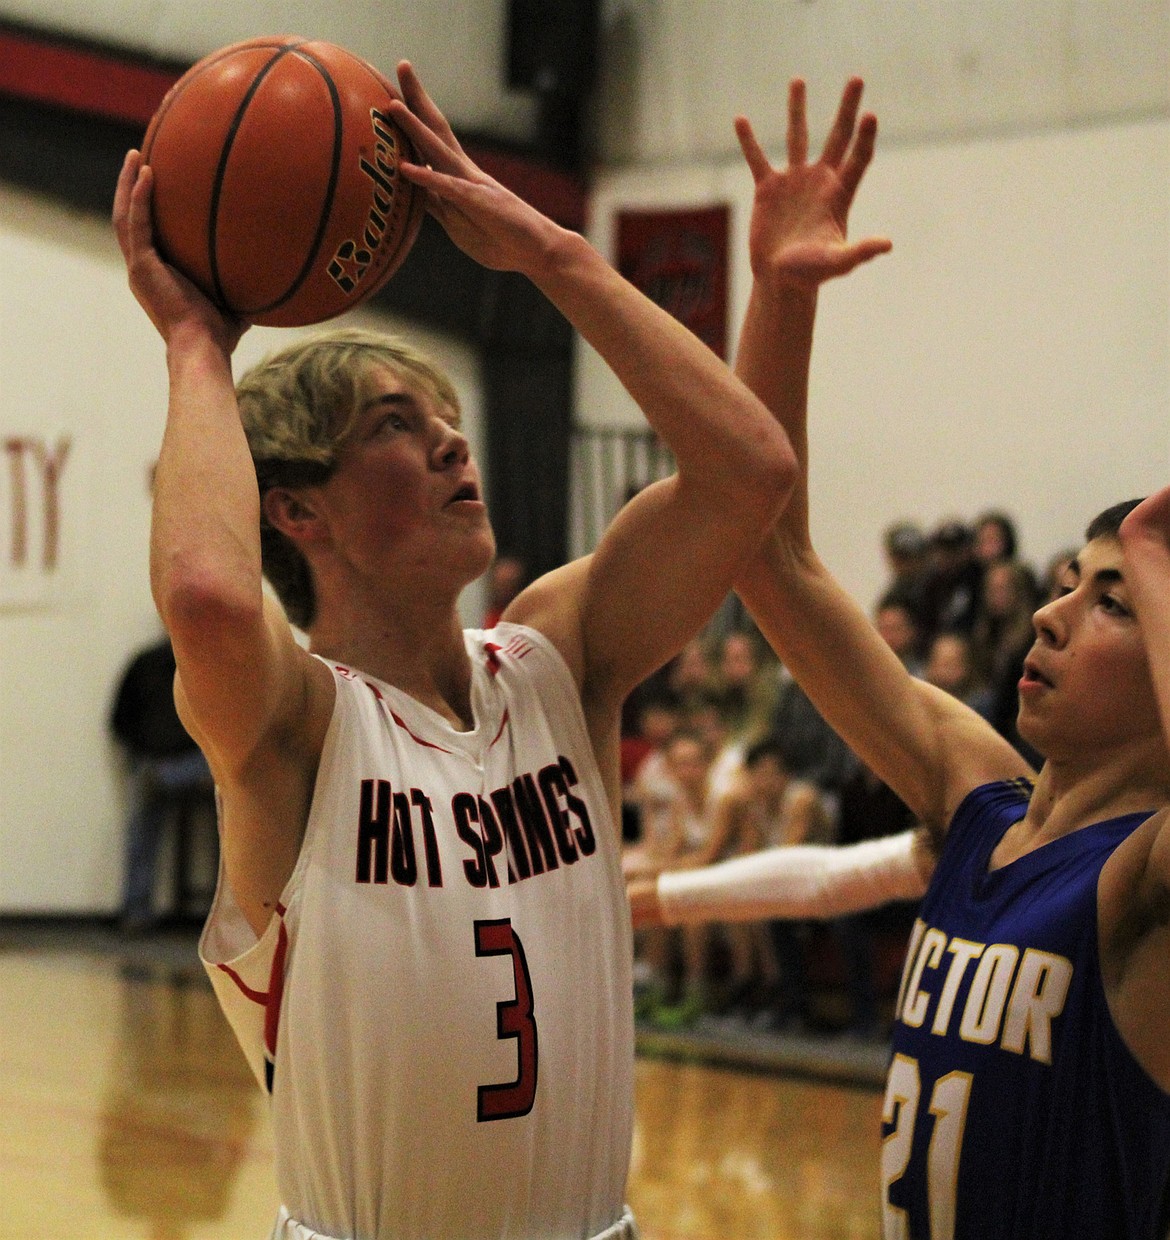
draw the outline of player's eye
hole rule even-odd
[[[1111,594],[1103,594],[1099,600],[1101,607],[1110,614],[1126,616],[1130,614],[1128,608],[1115,596]]]

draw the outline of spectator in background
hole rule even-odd
[[[879,633],[912,675],[921,676],[924,669],[923,648],[923,632],[916,615],[909,604],[895,592],[889,592],[880,599],[875,609],[874,622]]]
[[[204,756],[179,719],[174,702],[175,659],[169,638],[165,637],[138,652],[127,666],[118,685],[110,720],[111,730],[130,758],[131,803],[126,837],[124,882],[119,925],[126,933],[143,933],[158,922],[153,903],[159,847],[169,819],[185,802],[202,801],[213,807],[213,783]]]
[[[986,571],[991,565],[1003,562],[1010,562],[1016,565],[1025,577],[1028,595],[1039,603],[1039,586],[1037,575],[1032,566],[1021,560],[1016,526],[1012,518],[1002,510],[988,510],[981,514],[974,523],[975,557],[983,567],[986,580]]]
[[[747,747],[739,773],[715,805],[711,833],[705,846],[684,860],[687,866],[700,867],[774,846],[827,842],[832,830],[818,790],[813,784],[793,779],[785,767],[781,748],[774,737],[767,737]],[[793,923],[747,923],[720,924],[717,931],[728,952],[728,974],[721,980],[722,1010],[735,1009],[747,1014],[765,1005],[772,1028],[807,1017],[807,988],[801,927]]]
[[[979,515],[974,522],[973,533],[975,557],[982,566],[1005,560],[1016,560],[1018,553],[1018,540],[1014,520],[1001,510],[988,510]]]
[[[776,738],[787,771],[795,778],[813,783],[822,792],[822,800],[831,819],[836,816],[835,797],[852,772],[855,759],[848,747],[826,721],[801,687],[783,665],[778,665],[778,690],[768,733]]]
[[[975,622],[972,638],[976,663],[982,675],[991,683],[997,682],[1008,665],[1023,659],[1019,654],[1021,647],[1029,647],[1034,639],[1032,616],[1039,603],[1030,571],[1020,562],[1013,560],[993,561],[985,567],[980,609]]]
[[[730,734],[737,741],[748,743],[760,737],[767,728],[778,691],[774,657],[765,660],[759,644],[750,633],[737,631],[725,635],[718,645],[713,681]]]
[[[669,870],[698,864],[696,859],[704,855],[712,834],[719,797],[713,789],[712,775],[715,753],[708,736],[684,725],[665,746],[666,769],[677,790],[670,811],[670,836],[662,869]],[[707,977],[708,954],[713,932],[710,926],[696,925],[669,932],[666,940],[658,945],[664,956],[655,962],[660,978],[668,971],[667,955],[673,945],[681,947],[682,962],[681,997],[668,982],[665,1001],[657,1004],[649,1013],[655,1022],[665,1028],[681,1028],[692,1024],[710,1005]]]
[[[723,795],[729,788],[741,769],[745,745],[742,739],[734,734],[724,708],[723,698],[717,689],[709,686],[702,694],[692,699],[682,712],[683,728],[702,739],[710,755],[711,766],[709,775],[712,793],[716,797]]]
[[[929,650],[923,679],[963,702],[986,720],[990,720],[992,706],[991,695],[986,684],[979,675],[975,663],[971,639],[966,633],[949,631],[940,633],[933,639]]]
[[[850,1006],[846,1035],[863,1041],[887,1036],[888,1028],[881,1011],[878,984],[877,940],[881,934],[895,931],[908,939],[916,903],[900,902],[836,918],[833,922],[833,931],[844,956]],[[851,845],[867,840],[899,835],[914,826],[914,815],[896,793],[858,759],[853,775],[841,791],[837,839],[840,845]]]
[[[911,612],[920,630],[925,619],[926,591],[929,574],[928,539],[918,523],[902,520],[888,527],[883,535],[882,545],[888,577],[883,596],[901,602]]]
[[[627,873],[657,873],[671,858],[673,839],[671,821],[672,806],[680,791],[668,768],[666,750],[680,723],[680,716],[676,704],[666,697],[646,700],[640,710],[636,734],[622,741],[623,815],[628,807],[637,829],[623,835],[629,842],[623,851],[623,867]]]
[[[971,633],[979,609],[982,580],[982,566],[975,555],[973,529],[959,520],[949,519],[939,524],[930,536],[929,549],[930,568],[926,589],[926,628],[931,635],[947,630]]]
[[[989,563],[984,572],[983,601],[973,635],[975,662],[987,684],[991,699],[990,723],[1035,765],[1039,765],[1037,753],[1019,735],[1016,725],[1019,703],[1018,683],[1023,671],[1024,660],[1035,638],[1032,616],[1040,600],[1036,597],[1034,575],[1018,561],[1003,560]]]

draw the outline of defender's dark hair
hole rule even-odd
[[[1089,542],[1101,537],[1118,537],[1120,527],[1124,519],[1143,501],[1139,498],[1118,503],[1106,509],[1095,517],[1088,526],[1085,533],[1085,541]]]

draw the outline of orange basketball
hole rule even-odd
[[[219,305],[250,322],[278,326],[306,325],[329,319],[364,301],[390,278],[406,256],[421,225],[424,195],[399,174],[399,159],[413,160],[413,150],[386,110],[398,92],[377,69],[336,45],[278,35],[235,43],[200,60],[175,83],[149,122],[142,153],[152,170],[155,241],[161,253]]]

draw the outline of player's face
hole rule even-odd
[[[1114,537],[1101,537],[1089,543],[1063,572],[1056,597],[1035,613],[1036,641],[1027,659],[1020,685],[1019,731],[1048,758],[1077,757],[1092,761],[1162,737],[1147,655],[1124,576],[1121,546]]]
[[[453,411],[421,387],[384,366],[372,371],[360,411],[339,450],[335,470],[317,496],[329,526],[332,545],[361,574],[386,575],[400,583],[418,576],[451,575],[460,585],[477,577],[489,566],[495,548],[478,471]]]

